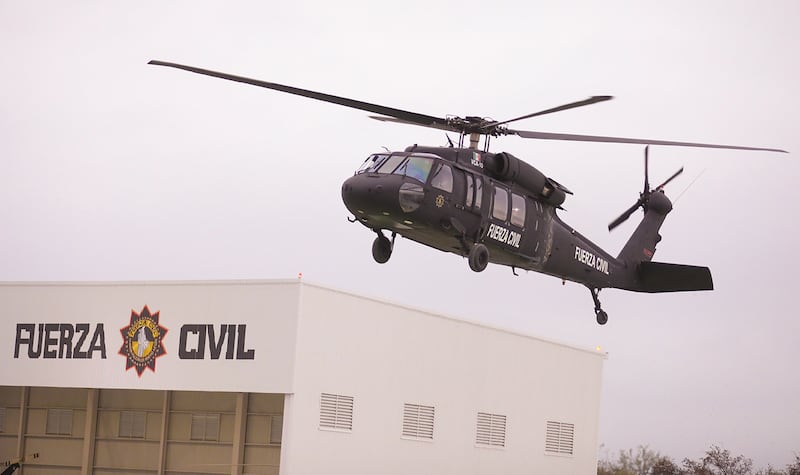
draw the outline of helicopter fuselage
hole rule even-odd
[[[569,190],[527,164],[508,154],[495,154],[468,148],[455,148],[411,146],[404,151],[371,155],[358,171],[344,182],[342,189],[343,202],[360,223],[380,234],[383,229],[442,251],[468,256],[473,246],[483,244],[488,251],[489,262],[514,268],[541,272],[596,288],[623,286],[630,280],[627,264],[610,255],[562,221],[555,212]]]

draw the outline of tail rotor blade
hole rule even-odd
[[[684,171],[684,167],[682,167],[676,172],[660,185],[656,187],[656,190],[661,190],[669,183],[678,176]]]
[[[607,226],[610,232],[612,230],[627,220],[636,210],[638,208],[643,205],[643,201],[640,199],[632,206],[624,212]]]

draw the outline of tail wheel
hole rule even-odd
[[[604,325],[606,324],[608,320],[608,316],[606,312],[604,310],[598,309],[596,312],[596,319],[598,324],[600,325]]]
[[[392,244],[390,240],[386,237],[381,234],[374,241],[372,247],[372,253],[373,257],[376,262],[381,264],[385,263],[390,259],[392,252]]]
[[[481,272],[486,268],[489,262],[489,252],[486,246],[482,243],[478,243],[473,245],[469,253],[468,260],[470,268],[476,272]]]

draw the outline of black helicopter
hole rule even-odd
[[[530,165],[507,152],[495,153],[488,152],[491,136],[516,135],[524,138],[786,152],[780,149],[614,137],[540,132],[510,129],[508,123],[609,100],[612,96],[597,96],[504,121],[495,121],[474,116],[441,118],[279,84],[174,63],[152,60],[149,64],[170,67],[275,90],[379,114],[370,117],[377,120],[436,128],[460,134],[457,146],[450,141],[450,147],[410,146],[403,151],[372,154],[342,186],[342,201],[357,221],[378,234],[371,248],[375,262],[386,263],[391,256],[395,239],[399,235],[433,248],[467,257],[470,269],[479,273],[492,263],[539,272],[585,285],[592,294],[597,322],[603,326],[609,317],[601,307],[597,294],[605,287],[640,292],[663,292],[713,290],[710,268],[651,261],[661,236],[659,230],[672,205],[662,188],[682,172],[682,168],[654,189],[649,186],[647,151],[645,147],[644,188],[636,202],[608,226],[610,230],[625,221],[640,207],[644,210],[644,218],[615,258],[562,221],[557,213],[570,190]],[[483,149],[479,149],[480,136],[485,137]]]

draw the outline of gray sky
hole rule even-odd
[[[137,2],[127,9],[117,2],[0,2],[0,204],[0,280],[145,280],[303,277],[317,283],[584,346],[600,346],[610,354],[605,367],[600,436],[606,452],[645,444],[677,459],[699,457],[712,443],[753,458],[757,465],[786,465],[800,449],[800,325],[796,309],[799,120],[800,38],[796,29],[800,3],[792,1],[548,2],[385,2],[344,0],[337,2]],[[147,64],[150,59],[175,61],[435,115],[479,115],[501,120],[594,95],[614,94],[614,101],[518,123],[524,129],[778,147],[795,153],[782,154],[652,147],[651,180],[656,183],[684,164],[687,172],[666,190],[674,200],[698,174],[702,177],[681,197],[665,224],[655,260],[711,266],[717,291],[702,293],[644,295],[608,290],[600,294],[611,321],[603,328],[595,323],[590,294],[584,287],[532,273],[515,277],[508,268],[492,266],[480,275],[470,271],[465,259],[401,240],[387,265],[374,264],[369,250],[374,234],[347,221],[339,186],[370,152],[414,144],[445,145],[442,131],[372,121],[359,111]],[[605,225],[636,200],[642,179],[642,147],[627,145],[561,143],[508,137],[493,141],[493,151],[511,151],[575,191],[560,216],[614,255],[637,224],[639,214],[609,235]]]

